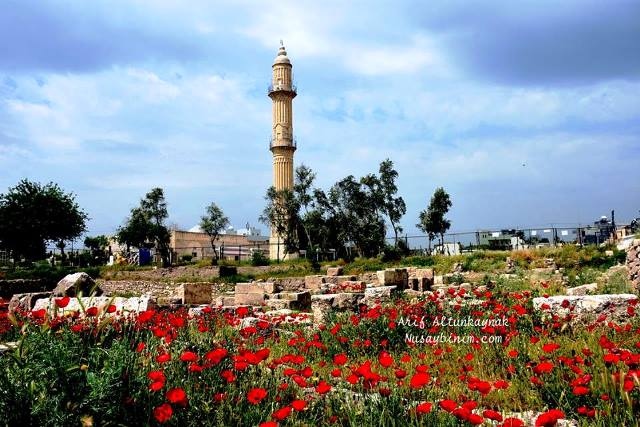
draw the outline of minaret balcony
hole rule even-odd
[[[270,96],[274,93],[278,92],[289,93],[293,95],[294,98],[297,94],[297,88],[295,84],[272,84],[268,86],[267,94]]]
[[[276,140],[275,141],[273,137],[270,137],[269,142],[269,149],[271,150],[276,147],[290,148],[291,149],[296,150],[297,148],[297,140],[295,137],[292,139],[282,139]]]

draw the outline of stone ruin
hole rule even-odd
[[[628,272],[628,277],[630,281],[633,288],[640,291],[640,239],[635,239],[631,244],[627,250],[626,259],[626,265]]]

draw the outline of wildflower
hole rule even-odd
[[[500,422],[504,420],[502,416],[498,411],[488,409],[483,411],[482,415],[486,418],[491,420]]]
[[[265,389],[261,388],[252,388],[247,394],[247,400],[252,404],[256,405],[260,403],[267,395],[267,391]]]
[[[301,400],[299,399],[292,402],[291,405],[296,411],[301,411],[305,409],[307,405],[307,403],[305,400]]]
[[[290,406],[286,406],[274,412],[272,416],[275,420],[281,421],[288,417],[290,414],[292,409]]]
[[[164,423],[168,421],[171,417],[173,412],[172,407],[167,403],[165,403],[155,408],[153,412],[154,416],[155,419],[160,423]]]
[[[414,374],[410,381],[410,387],[416,389],[420,388],[429,383],[430,381],[430,375],[426,373],[422,372],[417,372],[419,373]]]
[[[193,352],[189,351],[184,351],[180,357],[180,360],[184,362],[197,362],[198,358],[197,354]]]
[[[430,413],[432,409],[432,404],[429,402],[425,402],[418,404],[416,407],[416,413],[420,415]]]
[[[177,404],[181,406],[187,406],[187,397],[185,392],[182,388],[178,387],[179,388],[174,388],[167,391],[166,396],[167,400],[172,403]]]
[[[320,394],[324,394],[330,391],[331,390],[331,386],[323,380],[316,386],[315,390]]]
[[[347,361],[347,356],[343,353],[342,353],[334,356],[333,360],[335,364],[340,366],[345,364]]]
[[[452,400],[448,399],[446,399],[439,402],[439,404],[440,408],[448,412],[451,412],[457,408],[457,403]]]
[[[558,420],[564,418],[565,414],[561,411],[557,409],[552,409],[548,411],[539,415],[535,422],[535,427],[551,427],[555,426]]]
[[[66,296],[64,297],[55,299],[55,303],[57,307],[62,308],[63,308],[67,307],[70,301],[70,297]]]

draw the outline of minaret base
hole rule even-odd
[[[282,239],[276,236],[271,236],[269,240],[270,245],[269,248],[269,256],[271,260],[276,260],[280,259],[280,261],[296,259],[298,258],[298,253],[285,253],[286,249]]]

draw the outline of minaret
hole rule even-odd
[[[293,189],[294,177],[293,155],[296,149],[296,143],[293,136],[292,109],[292,100],[297,94],[292,77],[292,66],[282,42],[272,67],[272,81],[267,94],[272,100],[272,135],[270,141],[270,150],[273,155],[273,185],[276,190]],[[285,255],[290,258],[292,254],[285,254],[282,239],[272,232],[270,239],[270,258],[275,259],[279,257],[283,259]]]

